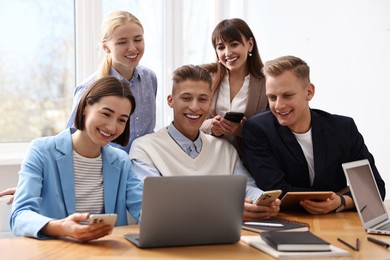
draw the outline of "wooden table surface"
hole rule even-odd
[[[133,259],[275,259],[241,241],[235,244],[223,245],[199,246],[180,247],[145,249],[139,249],[126,240],[123,235],[127,233],[138,233],[138,226],[123,226],[115,228],[112,234],[98,240],[85,243],[78,243],[73,241],[60,239],[40,240],[22,237],[0,238],[0,259],[127,259],[130,257]],[[367,236],[373,236],[390,244],[390,236],[376,235],[367,235],[363,228],[356,212],[352,211],[336,213],[316,216],[303,213],[280,213],[280,217],[308,223],[312,232],[318,235],[337,247],[343,248],[351,253],[351,257],[335,258],[333,259],[390,259],[390,250],[367,241]],[[361,250],[358,252],[352,250],[337,241],[338,237],[353,244],[358,237],[361,241]],[[243,230],[242,235],[259,235],[255,233]],[[390,209],[390,201],[386,201],[387,208]]]

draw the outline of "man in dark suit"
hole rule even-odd
[[[315,91],[314,85],[310,82],[309,67],[304,61],[299,58],[291,56],[285,56],[267,62],[263,69],[266,79],[266,93],[269,102],[270,110],[256,115],[246,122],[243,129],[243,138],[245,154],[250,172],[259,187],[263,190],[280,189],[285,193],[289,191],[333,191],[334,193],[328,200],[319,202],[306,200],[300,203],[311,214],[322,214],[334,211],[338,212],[344,209],[354,208],[354,204],[350,193],[343,192],[347,186],[341,163],[364,159],[369,159],[382,199],[385,199],[385,184],[376,168],[373,156],[368,150],[352,118],[337,115],[333,115],[323,111],[309,108],[309,101],[313,98]]]

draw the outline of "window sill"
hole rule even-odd
[[[26,151],[29,145],[29,143],[1,143],[0,146],[0,166],[9,165],[20,165],[24,157]]]

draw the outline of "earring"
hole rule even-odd
[[[249,51],[248,56],[251,57],[252,55],[251,51],[250,53]]]

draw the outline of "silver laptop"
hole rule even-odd
[[[244,200],[246,189],[247,177],[238,175],[218,176],[185,176],[163,177],[149,177],[144,180],[142,211],[139,234],[126,234],[125,238],[140,248],[198,245],[235,243],[240,240]]]
[[[362,223],[367,233],[381,234],[390,235],[390,219],[380,195],[369,161],[365,159],[357,161],[342,164],[343,169],[349,185],[355,204],[358,213]]]

